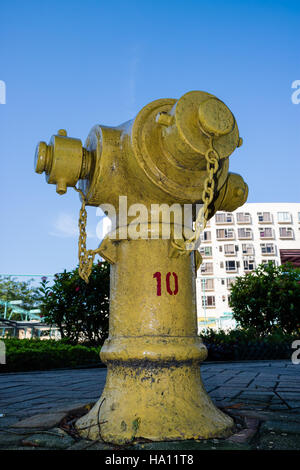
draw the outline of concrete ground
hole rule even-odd
[[[300,450],[300,365],[295,365],[290,361],[254,361],[231,363],[204,363],[201,367],[203,381],[207,391],[217,406],[234,417],[237,425],[234,435],[228,439],[212,439],[203,441],[185,441],[158,443],[139,443],[130,445],[131,450],[147,449],[166,450],[221,449],[261,449]],[[73,409],[77,409],[89,403],[95,402],[100,396],[105,383],[106,369],[94,368],[90,369],[57,370],[34,372],[0,374],[0,449],[85,449],[89,450],[104,449],[116,449],[116,447],[100,442],[94,442],[83,439],[78,440],[61,429],[60,424],[63,418]]]

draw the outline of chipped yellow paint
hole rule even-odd
[[[202,384],[199,365],[207,356],[206,348],[197,334],[195,272],[201,261],[201,256],[176,250],[169,239],[134,239],[129,235],[126,239],[113,241],[107,236],[101,244],[101,255],[111,263],[111,278],[109,336],[101,350],[101,360],[107,364],[108,372],[105,388],[99,400],[89,412],[77,421],[76,426],[82,436],[119,444],[142,438],[154,440],[193,439],[227,436],[231,431],[234,421],[214,406]],[[214,146],[220,158],[216,179],[214,203],[210,208],[209,218],[218,210],[233,211],[247,200],[248,187],[240,176],[228,172],[230,154],[242,144],[235,118],[226,105],[210,94],[193,90],[179,99],[160,99],[145,106],[135,119],[115,128],[97,125],[91,130],[84,147],[78,139],[70,139],[62,129],[48,144],[41,142],[36,153],[36,172],[46,171],[47,182],[56,184],[59,195],[77,183],[86,196],[88,205],[113,204],[117,211],[117,234],[125,224],[118,210],[120,195],[127,196],[127,204],[142,203],[147,207],[149,215],[151,204],[200,203],[207,174],[205,154],[209,144],[208,133],[214,133]],[[135,219],[136,215],[128,216],[127,224]]]

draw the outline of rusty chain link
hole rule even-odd
[[[87,237],[86,230],[87,217],[86,204],[86,198],[83,192],[78,188],[74,186],[75,191],[76,191],[81,195],[82,199],[82,204],[80,209],[78,225],[79,227],[78,255],[79,261],[79,274],[82,279],[87,283],[89,282],[89,277],[91,273],[95,256],[100,252],[99,248],[95,250],[86,250],[86,241]]]
[[[204,182],[204,188],[202,193],[202,197],[203,205],[199,211],[195,223],[195,230],[191,238],[185,241],[183,245],[180,245],[175,242],[175,240],[172,240],[172,245],[176,248],[181,251],[192,251],[197,249],[196,245],[200,237],[201,231],[202,233],[207,224],[209,213],[209,207],[212,202],[214,197],[215,187],[215,176],[219,168],[219,162],[220,158],[218,153],[213,145],[213,137],[215,136],[206,133],[202,130],[209,138],[209,146],[205,154],[206,164],[207,173],[208,175]]]

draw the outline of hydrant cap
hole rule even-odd
[[[44,172],[46,170],[47,162],[47,144],[44,142],[39,142],[36,148],[34,160],[34,164],[35,172],[40,174]]]
[[[236,121],[232,113],[226,105],[212,94],[200,91],[191,91],[182,96],[177,102],[173,109],[176,123],[181,138],[185,140],[192,149],[204,156],[207,149],[207,139],[209,134],[215,137],[214,145],[221,158],[227,158],[235,149],[238,145],[239,141],[239,133]]]
[[[225,135],[232,131],[235,123],[234,117],[228,107],[221,101],[215,98],[210,98],[200,104],[198,112],[200,124],[204,130],[210,134],[219,135]]]

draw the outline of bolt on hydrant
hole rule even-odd
[[[203,387],[199,365],[207,356],[207,350],[197,332],[195,277],[202,260],[198,248],[198,240],[207,222],[217,210],[232,211],[245,203],[249,190],[241,176],[228,172],[230,154],[242,144],[235,118],[226,105],[216,97],[206,92],[192,91],[178,99],[160,99],[146,105],[133,120],[116,127],[95,125],[88,136],[84,147],[79,139],[69,138],[65,130],[61,130],[51,138],[49,145],[41,141],[36,150],[35,169],[39,174],[45,171],[47,183],[54,183],[59,194],[65,193],[68,187],[74,187],[80,194],[82,205],[80,212],[79,273],[87,282],[95,255],[99,254],[111,264],[109,335],[100,352],[101,359],[107,366],[107,379],[102,395],[89,413],[78,420],[75,426],[83,437],[121,444],[144,438],[155,441],[197,439],[228,436],[232,432],[233,420],[216,408]],[[86,250],[86,206],[115,207],[116,213],[113,228],[96,250]],[[169,207],[173,205],[183,210],[186,205],[192,205],[192,218],[189,224],[174,217],[167,222],[160,216],[153,220],[153,207]],[[125,216],[120,207],[120,195],[130,209]],[[140,210],[138,219],[135,208],[142,204],[145,210]],[[170,236],[164,236],[164,230],[168,224]],[[142,236],[134,236],[137,225]]]

